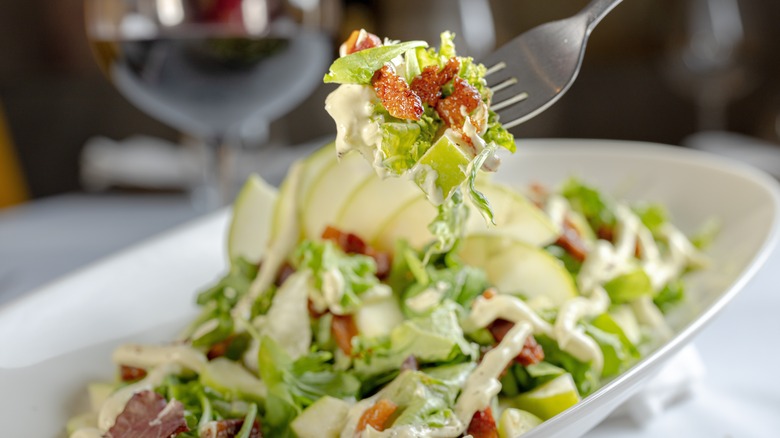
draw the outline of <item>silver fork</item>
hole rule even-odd
[[[487,67],[486,82],[494,93],[491,108],[498,113],[504,126],[510,128],[522,123],[544,111],[559,99],[569,88],[579,73],[588,37],[597,24],[623,0],[593,0],[577,14],[569,18],[544,24],[525,32],[486,57],[479,61]]]

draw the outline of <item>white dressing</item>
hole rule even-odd
[[[439,281],[430,286],[417,295],[406,299],[406,306],[415,312],[422,313],[427,311],[439,304],[447,291],[448,286],[445,282]]]
[[[461,324],[465,333],[469,333],[485,327],[497,319],[503,319],[516,324],[523,322],[529,323],[533,329],[535,333],[541,333],[550,336],[554,336],[552,326],[537,314],[524,302],[515,296],[503,294],[499,294],[489,299],[481,296],[474,301],[472,310],[469,315]]]
[[[494,348],[487,352],[475,370],[470,374],[456,403],[455,410],[456,415],[463,424],[468,425],[475,413],[486,408],[490,403],[493,397],[497,396],[501,389],[501,385],[498,379],[503,371],[516,356],[522,351],[525,341],[533,333],[533,326],[527,322],[521,322],[514,325],[499,344]]]
[[[376,154],[382,139],[379,121],[373,117],[375,103],[378,99],[372,87],[363,85],[351,84],[342,84],[326,98],[325,108],[336,124],[337,131],[336,142],[336,149],[339,157],[352,150],[358,150],[365,157],[372,161],[376,161]]]
[[[594,317],[606,312],[610,303],[609,297],[602,287],[595,287],[591,293],[591,297],[576,297],[568,300],[560,307],[554,328],[555,337],[561,349],[568,352],[582,362],[589,362],[598,376],[602,372],[604,360],[603,355],[597,343],[578,326],[579,320],[586,317]]]

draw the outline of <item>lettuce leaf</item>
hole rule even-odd
[[[396,44],[371,48],[359,51],[336,59],[330,67],[329,71],[324,78],[325,83],[355,84],[364,85],[370,84],[374,73],[378,70],[386,63],[410,50],[420,47],[427,47],[427,43],[420,41],[410,41]]]
[[[660,309],[662,313],[666,313],[681,302],[685,297],[685,282],[681,279],[677,279],[671,281],[665,285],[663,289],[657,293],[653,300],[654,304]]]
[[[545,355],[545,361],[551,364],[564,369],[572,375],[581,396],[585,397],[599,387],[599,377],[594,371],[590,363],[585,363],[577,359],[570,354],[560,349],[556,341],[544,335],[535,335],[537,341],[543,348]]]
[[[639,352],[634,344],[630,342],[621,328],[612,318],[609,314],[605,313],[595,318],[589,323],[584,324],[586,333],[592,337],[598,344],[604,356],[604,366],[602,372],[602,377],[610,377],[618,374],[629,368],[640,356]]]
[[[575,178],[570,178],[562,187],[561,193],[569,202],[572,208],[582,214],[590,224],[593,229],[597,231],[603,227],[614,228],[616,221],[615,216],[608,204],[606,199],[602,196],[600,192],[593,188],[584,184]]]
[[[343,312],[350,313],[359,307],[361,300],[359,296],[372,289],[381,285],[376,276],[376,264],[373,258],[358,254],[347,254],[333,242],[329,240],[323,241],[305,241],[300,244],[293,255],[293,264],[298,270],[310,269],[313,275],[314,285],[317,291],[322,294],[324,278],[327,274],[343,279],[339,283],[340,288],[338,303],[326,303],[330,305],[339,305]]]
[[[265,417],[264,426],[268,431],[268,436],[281,437],[295,437],[289,426],[293,419],[316,400],[326,395],[341,399],[352,399],[357,397],[361,382],[352,375],[343,371],[334,371],[329,363],[332,359],[331,355],[325,352],[313,353],[294,361],[272,338],[262,337],[258,363],[260,376],[267,386],[268,392],[265,404]]]

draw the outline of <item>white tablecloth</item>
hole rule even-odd
[[[626,418],[611,419],[589,433],[589,437],[765,437],[780,436],[780,380],[777,369],[780,357],[780,253],[775,253],[746,289],[696,338],[695,343],[706,364],[707,373],[691,396],[679,402],[643,427]],[[184,196],[121,196],[68,195],[35,202],[22,207],[0,211],[0,305],[28,292],[64,274],[198,215]]]

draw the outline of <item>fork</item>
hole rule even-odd
[[[593,0],[576,15],[565,19],[544,24],[527,31],[479,61],[487,67],[486,79],[488,87],[494,92],[491,107],[501,117],[504,127],[511,128],[525,122],[548,108],[559,99],[570,87],[578,75],[582,62],[588,37],[597,24],[623,0]]]

